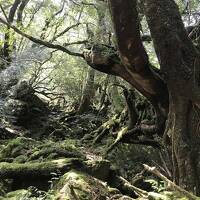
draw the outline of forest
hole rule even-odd
[[[0,0],[0,189],[0,200],[134,200],[200,200],[200,0]]]

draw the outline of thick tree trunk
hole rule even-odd
[[[178,184],[184,188],[197,194],[200,194],[200,173],[199,175],[200,169],[200,147],[199,149],[200,142],[199,133],[200,129],[199,125],[200,119],[200,110],[195,106],[187,99],[181,97],[176,94],[172,94],[170,100],[170,108],[166,130],[167,133],[170,137],[172,145],[172,151],[173,171],[174,181]]]
[[[200,111],[198,107],[200,100],[199,86],[200,56],[187,36],[177,6],[174,1],[168,0],[163,1],[161,0],[143,0],[145,7],[147,19],[151,32],[156,52],[159,59],[162,74],[164,79],[167,84],[170,98],[169,99],[169,111],[165,135],[168,135],[171,141],[171,149],[173,164],[173,173],[176,183],[190,191],[200,195],[200,147],[199,149],[200,141],[200,131],[199,127],[200,115]]]

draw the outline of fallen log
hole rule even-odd
[[[38,163],[40,162],[32,162],[26,163],[20,164],[22,163],[10,163],[4,162],[0,163],[0,178],[3,179],[12,179],[21,178],[19,179],[25,178],[29,179],[30,178],[35,177],[33,178],[40,177],[40,178],[47,177],[51,177],[53,172],[54,173],[64,173],[72,169],[83,168],[84,166],[83,162],[80,159],[76,158],[71,158],[67,159],[60,159],[44,162]]]

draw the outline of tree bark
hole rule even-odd
[[[11,55],[15,47],[14,44],[15,40],[12,32],[9,26],[8,25],[4,38],[3,55],[4,58],[6,62],[4,69],[7,65],[9,65],[12,60],[12,55]],[[8,23],[11,24],[14,22],[14,18],[17,12],[17,21],[19,25],[22,25],[22,16],[24,9],[26,6],[29,0],[15,0],[13,4],[10,9],[8,17]]]
[[[162,131],[165,129],[165,134],[170,138],[171,146],[171,151],[174,168],[174,180],[181,186],[197,194],[200,194],[200,183],[199,179],[200,163],[200,149],[199,151],[200,137],[199,122],[200,94],[199,90],[200,84],[200,57],[192,43],[189,39],[186,32],[176,4],[171,0],[143,0],[145,7],[145,12],[157,55],[160,63],[161,71],[158,73],[151,67],[140,37],[138,15],[136,8],[136,0],[127,0],[125,4],[123,0],[108,0],[109,3],[117,39],[119,55],[104,56],[96,48],[83,54],[89,65],[96,69],[106,73],[116,75],[121,77],[127,81],[144,95],[153,105],[157,115],[157,123]],[[168,119],[165,125],[165,122],[168,113]]]
[[[120,93],[117,86],[119,83],[116,76],[111,76],[110,80],[111,83],[109,91],[109,94],[112,106],[114,113],[120,114],[123,111],[124,107],[123,101],[123,97]]]
[[[90,110],[92,104],[92,100],[94,96],[95,91],[93,90],[95,89],[94,86],[95,70],[91,68],[88,68],[88,72],[87,74],[85,86],[84,86],[81,99],[80,104],[78,110],[78,114],[83,114],[85,112],[89,111],[89,108]]]
[[[120,0],[108,0],[112,16],[117,39],[119,55],[117,54],[111,54],[109,57],[108,54],[102,54],[102,48],[100,51],[99,47],[94,47],[89,51],[85,51],[84,54],[85,59],[90,66],[100,71],[105,73],[114,75],[119,76],[124,79],[128,82],[140,92],[151,102],[155,109],[158,119],[157,123],[161,130],[163,128],[167,117],[168,109],[168,91],[166,85],[161,78],[157,72],[152,67],[148,60],[148,57],[143,46],[142,41],[140,37],[139,25],[138,20],[138,14],[136,8],[136,1],[129,0],[125,3]]]
[[[199,195],[200,193],[200,160],[200,135],[199,122],[200,118],[199,101],[200,103],[199,88],[200,56],[199,54],[188,37],[179,13],[178,8],[174,1],[170,0],[143,0],[145,8],[148,23],[153,40],[155,49],[159,60],[161,69],[164,79],[167,84],[170,98],[168,118],[165,131],[165,135],[169,135],[172,145],[171,154],[172,152],[174,180],[182,187]]]

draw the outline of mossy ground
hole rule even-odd
[[[0,200],[105,200],[109,199],[116,200],[132,200],[134,195],[127,196],[121,193],[119,189],[111,187],[110,183],[112,182],[110,172],[114,170],[122,176],[130,181],[134,175],[142,169],[142,163],[149,163],[153,157],[157,156],[151,148],[143,148],[139,150],[136,146],[132,147],[128,145],[119,145],[113,152],[105,157],[109,160],[104,160],[102,156],[111,140],[113,141],[111,136],[104,138],[100,143],[93,146],[81,143],[80,138],[76,138],[74,134],[77,133],[73,127],[73,131],[69,134],[63,132],[62,139],[51,137],[45,137],[41,138],[22,136],[12,139],[0,141],[0,192]],[[172,199],[187,200],[180,195],[170,192],[164,192],[164,187],[158,195],[159,188],[152,191],[146,199],[159,200],[174,200]],[[84,122],[81,129],[85,131],[84,127],[88,118],[84,121],[84,118],[78,118],[77,123],[79,121]],[[67,137],[72,134],[74,137]],[[88,129],[88,133],[92,129]]]

